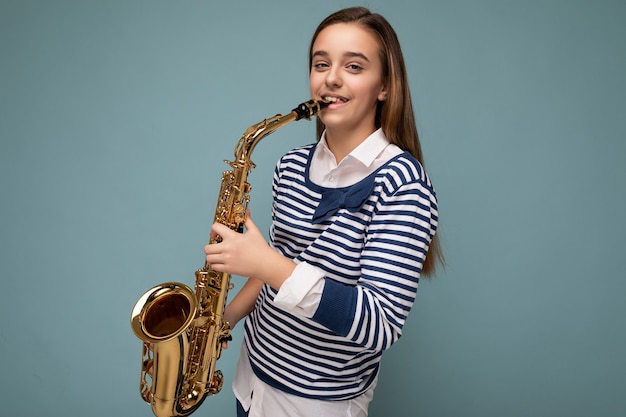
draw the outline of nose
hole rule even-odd
[[[342,80],[340,71],[340,67],[334,66],[328,70],[326,74],[326,77],[325,82],[328,87],[336,88],[341,86],[342,84]]]

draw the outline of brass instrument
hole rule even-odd
[[[207,262],[196,273],[195,293],[185,283],[165,282],[152,288],[140,297],[131,313],[131,327],[136,336],[143,341],[140,383],[140,396],[152,406],[153,413],[158,417],[187,416],[194,412],[202,403],[207,396],[217,394],[223,386],[223,376],[221,371],[215,370],[216,362],[220,357],[223,342],[230,339],[230,324],[222,318],[230,287],[230,274],[213,271]],[[284,117],[280,114],[249,127],[244,133],[235,147],[234,161],[224,161],[233,168],[223,173],[214,220],[234,230],[242,232],[245,221],[251,187],[247,180],[247,176],[255,166],[250,157],[255,147],[261,139],[289,123],[304,118],[309,120],[330,103],[325,101],[310,100],[301,104]],[[208,243],[218,243],[222,238],[218,237]]]

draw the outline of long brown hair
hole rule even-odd
[[[374,35],[378,41],[380,60],[382,64],[383,79],[387,86],[387,95],[386,100],[378,102],[375,122],[376,128],[381,128],[389,141],[412,155],[424,166],[424,161],[414,116],[405,63],[399,41],[396,32],[383,16],[363,7],[353,7],[340,10],[330,15],[319,24],[311,40],[309,51],[309,72],[312,68],[312,51],[314,43],[320,32],[327,27],[339,23],[353,23],[357,24]],[[437,262],[443,265],[444,261],[437,234],[435,234],[428,251],[421,273],[426,276],[434,275]],[[317,135],[318,141],[326,127],[318,116],[317,121]]]

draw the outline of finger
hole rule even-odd
[[[224,261],[221,251],[218,247],[220,245],[208,245],[204,247],[205,257],[204,258],[209,265],[211,265],[211,268],[219,272],[220,265],[223,265]]]
[[[207,257],[211,256],[215,258],[216,257],[220,256],[225,253],[226,248],[227,247],[220,242],[212,241],[210,242],[204,246],[204,252],[207,256]]]
[[[218,254],[221,249],[216,245],[212,244],[208,244],[204,246],[204,252],[207,256],[209,255],[213,255]]]
[[[226,226],[220,223],[217,222],[212,225],[210,232],[210,236],[212,240],[213,239],[217,238],[217,236],[225,237],[231,230]]]

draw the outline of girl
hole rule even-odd
[[[232,387],[238,401],[238,416],[292,417],[297,416],[366,416],[377,380],[381,355],[401,336],[402,328],[414,301],[420,274],[431,274],[441,257],[435,236],[438,220],[436,195],[423,166],[402,53],[394,30],[383,17],[364,8],[348,8],[330,15],[319,25],[312,38],[309,55],[311,97],[333,102],[318,114],[318,143],[287,152],[277,164],[273,182],[273,204],[269,246],[249,215],[244,235],[216,223],[211,229],[212,238],[220,234],[222,242],[205,246],[206,259],[215,270],[251,277],[228,306],[224,316],[233,326],[245,315],[244,340]]]

